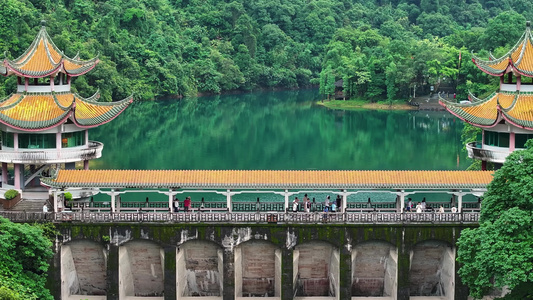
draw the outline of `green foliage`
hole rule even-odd
[[[70,192],[66,192],[65,194],[64,192],[64,199],[68,201],[71,201],[72,199],[73,198],[71,193]]]
[[[458,241],[458,261],[464,265],[460,268],[459,273],[464,283],[468,285],[473,297],[480,298],[487,294],[494,288],[508,287],[512,292],[504,298],[509,299],[524,299],[533,288],[533,235],[532,231],[533,221],[533,141],[529,140],[527,144],[528,150],[516,151],[509,155],[501,169],[496,171],[493,180],[489,185],[483,201],[479,228],[463,230]]]
[[[7,190],[4,194],[4,196],[6,200],[10,200],[13,199],[19,195],[19,192],[17,190],[11,189],[9,190]]]
[[[0,291],[1,299],[53,299],[49,291],[45,288],[46,276],[48,268],[48,261],[52,256],[52,242],[43,235],[43,231],[38,227],[27,224],[19,224],[13,223],[6,219],[0,217]]]
[[[60,49],[70,57],[79,52],[82,60],[99,55],[100,63],[92,72],[73,79],[73,88],[83,96],[90,96],[99,88],[102,102],[121,99],[134,93],[136,98],[145,100],[170,96],[191,96],[201,93],[219,93],[230,90],[250,90],[260,88],[297,88],[319,83],[322,71],[333,76],[328,84],[343,79],[347,95],[374,101],[389,99],[407,99],[416,85],[417,94],[428,93],[430,85],[466,83],[458,87],[458,97],[464,98],[468,89],[485,91],[495,84],[466,60],[468,52],[495,49],[513,44],[523,31],[525,19],[533,19],[533,4],[528,0],[506,1],[444,1],[440,0],[398,1],[275,0],[177,1],[118,0],[102,1],[76,0],[57,1],[43,0],[5,0],[0,2],[0,52],[8,51],[8,58],[18,57],[29,45],[39,29],[41,19],[47,20],[47,30]],[[12,76],[0,79],[0,96],[12,93],[17,82]],[[463,67],[457,73],[458,49],[464,49]],[[439,63],[430,66],[430,61]],[[329,65],[332,71],[325,71]]]

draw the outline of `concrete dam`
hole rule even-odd
[[[75,223],[63,222],[57,224],[61,234],[56,242],[48,284],[56,299],[124,300],[128,299],[151,300],[219,300],[263,298],[268,299],[310,299],[319,300],[348,299],[352,300],[365,299],[396,300],[467,299],[468,290],[460,281],[455,260],[456,242],[462,229],[478,225],[473,223],[454,222],[437,224],[419,223],[379,224],[302,224],[280,223],[255,224],[163,223]]]

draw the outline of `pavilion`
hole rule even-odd
[[[0,151],[0,161],[2,165],[2,189],[14,188],[22,191],[28,186],[38,186],[40,174],[49,174],[51,169],[64,167],[73,170],[76,162],[83,162],[85,170],[89,167],[88,161],[101,157],[103,143],[89,140],[88,129],[96,127],[112,120],[128,107],[133,100],[131,96],[117,102],[97,102],[100,96],[98,92],[89,98],[85,98],[71,91],[72,78],[82,75],[92,70],[99,62],[98,57],[88,60],[81,60],[77,54],[72,58],[65,55],[53,42],[48,34],[43,22],[41,29],[28,49],[16,59],[5,59],[0,65],[0,75],[17,77],[17,91],[0,100],[0,129],[2,137],[2,143]],[[12,165],[12,169],[7,165]]]
[[[493,162],[497,168],[504,162],[506,157],[516,149],[523,149],[528,139],[533,138],[533,37],[531,33],[530,23],[528,20],[525,31],[513,48],[500,58],[496,58],[491,54],[488,60],[483,60],[473,55],[472,61],[483,72],[500,78],[500,89],[482,100],[471,94],[469,96],[471,103],[462,104],[451,102],[441,98],[440,102],[448,111],[466,122],[483,130],[477,141],[466,145],[469,157],[482,161],[482,169],[486,170],[486,162]]]

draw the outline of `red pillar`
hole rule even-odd
[[[84,160],[84,170],[89,170],[89,160]]]
[[[509,143],[509,151],[512,152],[515,150],[515,134],[514,132],[510,132]]]
[[[481,165],[481,169],[484,171],[488,170],[487,169],[487,163],[486,161],[482,161]]]

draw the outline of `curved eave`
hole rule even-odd
[[[462,104],[452,103],[445,100],[441,98],[438,103],[445,108],[449,112],[463,121],[476,126],[486,128],[491,128],[497,125],[501,119],[501,115],[498,111],[496,118],[492,119],[484,118],[472,115],[468,113],[461,108],[466,107],[471,107],[476,106],[481,104],[480,102],[476,102],[469,104]]]
[[[52,69],[44,71],[37,71],[37,72],[22,70],[14,67],[8,64],[7,63],[7,68],[8,70],[7,75],[13,73],[22,77],[35,78],[40,78],[47,77],[53,74],[60,72],[62,68],[62,65],[63,64],[59,63],[52,68]]]
[[[64,62],[63,63],[63,69],[65,73],[72,77],[80,76],[85,74],[94,69],[99,62],[99,58],[96,58],[90,61],[79,61],[75,64],[77,64],[81,65],[81,67],[73,69],[69,69],[65,67]]]
[[[56,127],[64,123],[70,115],[71,111],[67,109],[64,113],[57,117],[49,120],[39,121],[23,121],[14,119],[7,116],[1,113],[0,114],[0,122],[12,128],[25,131],[41,131]]]
[[[78,127],[83,128],[91,128],[99,126],[109,122],[116,118],[119,115],[133,102],[133,97],[131,96],[127,98],[117,102],[110,102],[106,103],[99,102],[85,101],[82,99],[77,99],[77,101],[81,101],[86,103],[87,105],[100,106],[113,106],[111,109],[104,113],[99,115],[95,115],[90,118],[79,118],[76,113],[77,108],[75,106],[72,120]]]
[[[482,61],[479,59],[473,57],[472,60],[475,65],[482,71],[487,74],[494,76],[501,76],[505,74],[505,72],[511,63],[509,61],[506,67],[502,70],[497,69],[493,68],[486,64],[485,63],[487,62]]]
[[[522,120],[515,118],[511,116],[507,113],[502,111],[503,119],[505,119],[505,121],[519,128],[527,129],[528,130],[533,130],[533,121],[527,120]]]

